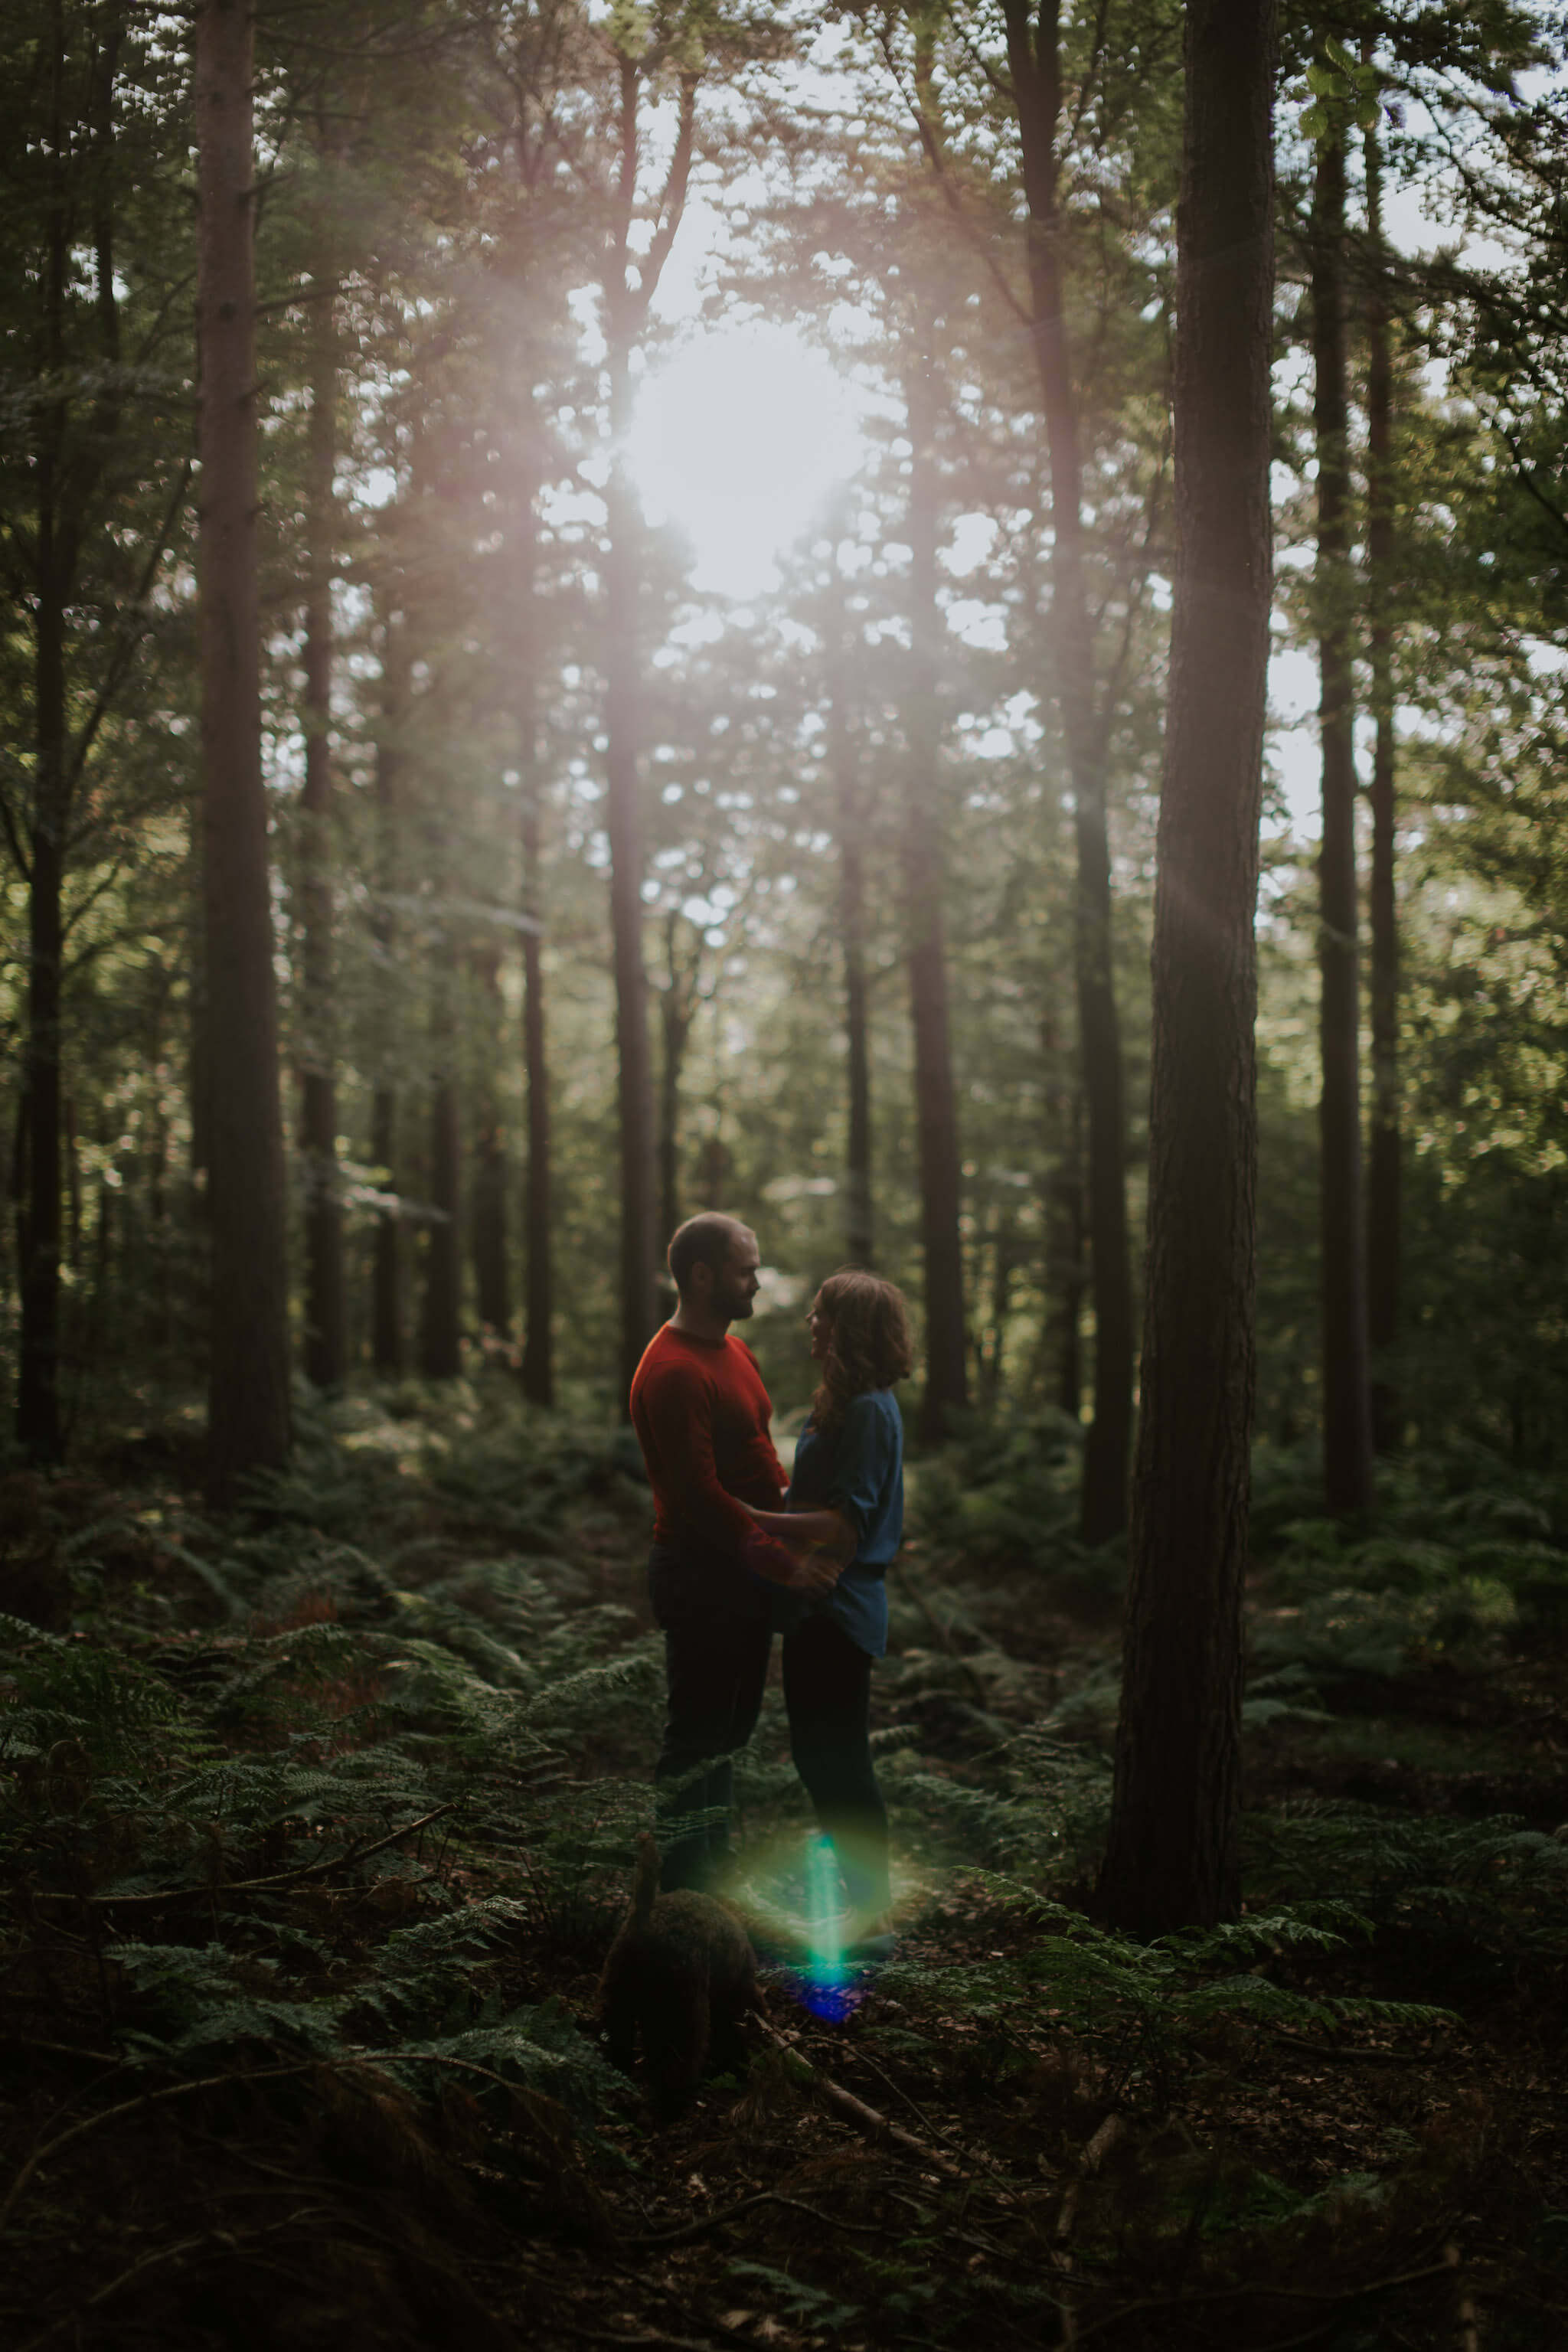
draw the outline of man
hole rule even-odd
[[[772,1638],[770,1585],[815,1595],[836,1581],[838,1563],[819,1550],[806,1557],[760,1533],[744,1506],[777,1513],[787,1482],[770,1435],[771,1404],[753,1355],[728,1327],[752,1315],[761,1257],[755,1234],[733,1218],[709,1212],[683,1223],[669,1242],[667,1260],[679,1297],[676,1313],[647,1346],[632,1382],[631,1413],[654,1494],[657,1517],[648,1574],[653,1613],[666,1638],[667,1721],[655,1778],[664,1886],[712,1888],[728,1857],[733,1753],[749,1739],[760,1712]]]

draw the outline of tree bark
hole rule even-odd
[[[507,1251],[507,1164],[498,1097],[502,1011],[500,950],[489,942],[472,961],[482,1003],[479,1046],[485,1072],[479,1087],[475,1135],[472,1234],[477,1304],[480,1324],[503,1339],[510,1332],[511,1311]]]
[[[935,448],[937,394],[930,365],[915,365],[907,381],[910,447],[910,500],[911,666],[906,709],[908,799],[902,845],[915,1073],[918,1163],[925,1299],[927,1377],[916,1425],[921,1443],[940,1442],[952,1412],[968,1405],[961,1214],[961,1172],[951,1052],[942,883],[942,864],[940,812],[940,707],[937,688],[942,624],[937,599],[939,486]]]
[[[207,1474],[210,1499],[219,1507],[233,1502],[247,1474],[281,1465],[289,1447],[284,1156],[280,1113],[266,804],[260,761],[259,627],[257,567],[258,450],[254,285],[253,26],[249,0],[200,0],[195,31],[200,234],[197,289],[202,352],[200,580],[203,688],[204,831],[207,1016],[214,1048],[206,1078],[210,1111],[211,1347]]]
[[[1270,591],[1271,119],[1275,41],[1273,0],[1188,0],[1182,193],[1179,205],[1174,405],[1178,547],[1155,903],[1150,1205],[1141,1423],[1133,1496],[1122,1693],[1103,1899],[1114,1923],[1143,1936],[1215,1921],[1233,1912],[1239,1893],[1238,1821],[1243,1581],[1247,1557],[1253,1400],[1256,1192],[1255,919]]]
[[[1342,133],[1336,131],[1319,147],[1311,228],[1311,284],[1318,473],[1318,553],[1316,584],[1320,644],[1323,828],[1320,861],[1321,1203],[1324,1486],[1329,1509],[1341,1515],[1368,1508],[1373,1489],[1364,1206],[1362,1185],[1357,883],[1351,614],[1349,436],[1343,273],[1345,157]]]
[[[1079,417],[1065,313],[1057,143],[1062,97],[1059,0],[1042,0],[1037,29],[1031,38],[1028,0],[1003,0],[1010,68],[1018,111],[1028,227],[1031,336],[1045,417],[1051,483],[1053,685],[1072,785],[1076,856],[1075,971],[1088,1138],[1088,1220],[1095,1328],[1093,1420],[1086,1436],[1079,1530],[1085,1543],[1104,1542],[1126,1526],[1132,1386],[1132,1308],[1125,1190],[1125,1123],[1119,1019],[1112,974],[1112,914],[1107,808],[1107,720],[1097,703],[1094,636],[1085,578]]]
[[[671,907],[665,922],[666,974],[659,994],[659,1022],[661,1046],[658,1120],[658,1193],[661,1227],[668,1236],[681,1221],[679,1156],[680,1080],[698,1005],[696,964],[683,964],[679,950],[679,910]]]
[[[874,1264],[874,1223],[871,1150],[868,995],[865,946],[865,824],[850,720],[851,645],[843,582],[834,557],[831,595],[827,726],[828,761],[835,795],[839,860],[839,922],[843,965],[847,1092],[846,1161],[846,1254],[848,1264],[868,1267]]]
[[[301,797],[302,940],[301,1155],[303,1165],[305,1261],[303,1360],[307,1378],[320,1390],[341,1388],[346,1366],[346,1311],[337,1152],[336,1051],[332,932],[333,850],[331,709],[333,656],[331,584],[334,564],[335,475],[338,353],[332,299],[320,282],[312,312],[314,347],[307,454],[308,574],[304,654],[305,773]]]
[[[430,1112],[430,1208],[435,1212],[427,1227],[419,1342],[419,1370],[427,1380],[455,1378],[461,1370],[460,1128],[454,1062],[456,1045],[450,950],[444,940],[438,947],[432,1026],[433,1081]]]
[[[522,1393],[530,1402],[547,1409],[553,1403],[551,1113],[542,953],[542,786],[531,709],[524,716],[522,779],[523,910],[528,925],[523,933],[523,1044],[527,1098],[526,1253],[525,1333],[521,1374]]]
[[[61,1038],[67,743],[64,589],[58,551],[53,452],[40,458],[38,592],[35,628],[36,774],[30,865],[26,1079],[27,1164],[26,1233],[20,1247],[21,1320],[16,1423],[18,1441],[34,1460],[58,1462],[63,1450],[59,1412],[59,1325],[61,1216]]]
[[[1371,797],[1373,833],[1370,900],[1372,1084],[1367,1205],[1368,1310],[1374,1451],[1386,1455],[1400,1444],[1403,1416],[1389,1359],[1398,1337],[1401,1277],[1402,1123],[1399,1071],[1399,943],[1395,883],[1397,815],[1393,666],[1396,488],[1392,448],[1393,384],[1388,290],[1382,223],[1380,131],[1374,127],[1363,135],[1370,278],[1367,299],[1367,462],[1371,705],[1376,729]]]
[[[400,781],[403,755],[399,734],[407,715],[409,666],[405,623],[390,612],[384,624],[382,720],[375,753],[376,896],[372,921],[374,964],[378,972],[370,1154],[389,1192],[397,1194],[397,1088],[393,1076],[397,1047],[395,1002],[391,983],[395,957],[396,925],[392,904],[399,881]],[[395,1202],[378,1210],[374,1232],[372,1273],[372,1349],[374,1370],[384,1377],[401,1378],[405,1368],[402,1216]]]
[[[612,868],[610,884],[619,1082],[621,1331],[620,1387],[624,1397],[654,1327],[654,1122],[643,927],[644,831],[640,795],[637,697],[636,504],[620,448],[629,425],[632,406],[628,349],[612,352],[612,435],[617,449],[607,494],[609,537],[605,571],[606,614],[607,824]]]

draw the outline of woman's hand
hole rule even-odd
[[[811,1598],[819,1597],[837,1585],[842,1564],[820,1549],[790,1546],[759,1528],[744,1552],[745,1565],[752,1572],[780,1588]]]

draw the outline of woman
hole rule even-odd
[[[902,1539],[902,1421],[891,1389],[912,1370],[913,1357],[906,1306],[897,1286],[860,1269],[843,1269],[823,1283],[808,1317],[812,1359],[822,1368],[809,1421],[798,1443],[785,1514],[752,1513],[765,1532],[799,1549],[802,1539],[846,1563],[832,1590],[812,1603],[784,1599],[784,1683],[794,1760],[838,1857],[851,1906],[850,1946],[868,1951],[883,1946],[889,1897],[887,1818],[869,1752],[868,1713],[871,1663],[886,1652],[889,1616],[884,1578]]]

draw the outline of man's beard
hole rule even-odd
[[[749,1294],[731,1292],[722,1299],[722,1308],[730,1320],[747,1319],[753,1315],[754,1302],[752,1297]]]

